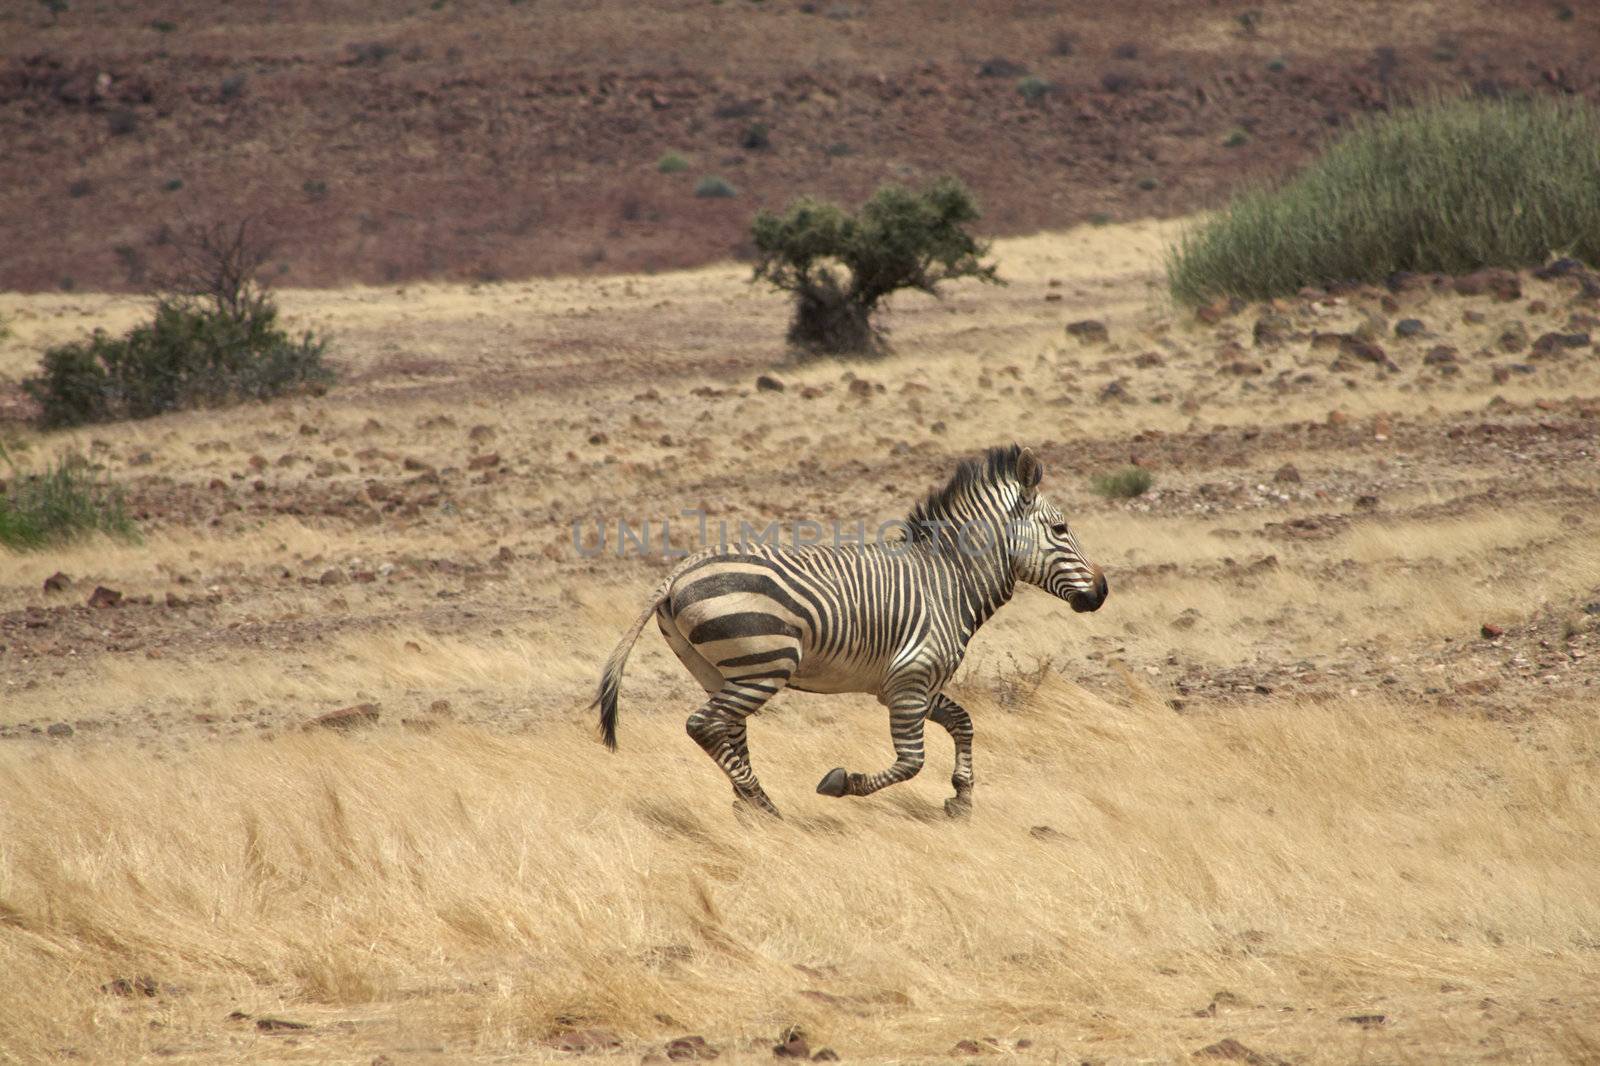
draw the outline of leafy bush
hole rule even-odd
[[[1104,497],[1123,499],[1137,497],[1147,491],[1153,483],[1153,477],[1148,470],[1135,466],[1129,466],[1111,473],[1096,475],[1091,480],[1091,488],[1095,493]]]
[[[737,195],[736,190],[729,182],[719,176],[709,175],[700,179],[695,188],[694,195],[701,198],[731,198]]]
[[[804,196],[793,202],[783,216],[761,211],[753,222],[753,237],[759,258],[752,277],[795,295],[795,313],[788,332],[789,342],[805,350],[829,353],[881,352],[884,338],[871,319],[883,299],[897,290],[911,288],[936,296],[941,282],[968,277],[998,284],[995,265],[980,262],[990,248],[970,235],[965,228],[981,216],[970,194],[958,180],[944,177],[918,193],[893,184],[883,186],[853,215],[835,205]]]
[[[274,303],[253,277],[266,252],[251,245],[245,227],[216,227],[178,242],[184,265],[157,303],[153,320],[117,338],[97,330],[88,340],[56,346],[45,351],[38,376],[23,380],[23,389],[41,405],[40,425],[50,428],[126,418],[143,418],[186,407],[225,405],[328,384],[334,375],[322,362],[327,342],[306,332],[298,341],[280,327]]]
[[[1591,262],[1600,261],[1600,110],[1579,98],[1558,101],[1468,100],[1437,102],[1366,122],[1336,143],[1300,175],[1280,187],[1247,191],[1211,222],[1185,235],[1168,256],[1168,277],[1175,299],[1196,304],[1220,295],[1264,299],[1342,280],[1379,281],[1398,271],[1463,273],[1488,266],[1520,267],[1543,263],[1555,251]]]
[[[657,167],[658,171],[665,174],[681,173],[688,170],[690,165],[687,159],[675,152],[667,152],[658,160]]]
[[[1037,76],[1030,75],[1021,79],[1017,85],[1018,92],[1027,101],[1031,103],[1036,102],[1051,92],[1053,87],[1051,83]]]
[[[18,551],[38,548],[98,531],[130,539],[136,536],[132,523],[126,515],[120,490],[97,479],[88,461],[72,452],[41,474],[25,474],[20,472],[2,445],[0,455],[9,473],[0,490],[0,545]]]

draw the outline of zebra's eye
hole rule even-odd
[[[1063,522],[1054,525],[1050,528],[1054,534],[1061,537],[1067,537],[1069,530],[1067,524]]]

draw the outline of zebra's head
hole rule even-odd
[[[1042,479],[1042,466],[1031,449],[1023,448],[1017,452],[1015,478],[1020,491],[1009,539],[1013,571],[1017,580],[1034,585],[1066,601],[1077,612],[1096,611],[1108,596],[1108,584],[1100,567],[1087,561],[1061,510],[1037,489]]]

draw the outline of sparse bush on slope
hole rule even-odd
[[[254,277],[266,252],[253,244],[245,226],[195,230],[181,247],[184,264],[157,302],[154,319],[117,338],[98,330],[88,340],[56,346],[45,351],[38,376],[24,380],[23,387],[41,406],[40,425],[51,428],[127,418],[143,418],[182,408],[220,405],[277,396],[299,388],[326,385],[334,375],[323,363],[326,341],[308,333],[296,340],[279,326],[275,303]]]
[[[1278,187],[1246,191],[1215,219],[1183,237],[1169,255],[1168,272],[1172,293],[1180,302],[1195,303],[1223,295],[1262,299],[1291,293],[1304,286],[1347,280],[1378,281],[1397,271],[1467,272],[1487,266],[1522,267],[1543,263],[1556,251],[1592,262],[1600,261],[1600,110],[1584,101],[1458,100],[1435,103],[1367,121],[1336,143],[1301,174]]]
[[[995,265],[981,262],[990,247],[967,232],[967,227],[981,216],[969,192],[957,179],[944,177],[918,193],[893,184],[881,186],[855,215],[833,204],[806,197],[795,200],[782,216],[762,211],[753,222],[753,237],[759,256],[752,280],[762,280],[795,296],[795,314],[788,333],[789,342],[804,350],[826,353],[866,353],[882,351],[882,335],[871,319],[884,297],[910,287],[936,296],[941,282],[965,277],[998,284]]]

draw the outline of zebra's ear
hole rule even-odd
[[[1025,501],[1031,499],[1042,479],[1042,466],[1036,456],[1030,448],[1024,447],[1018,454],[1015,473],[1018,482],[1022,489],[1022,496]]]

